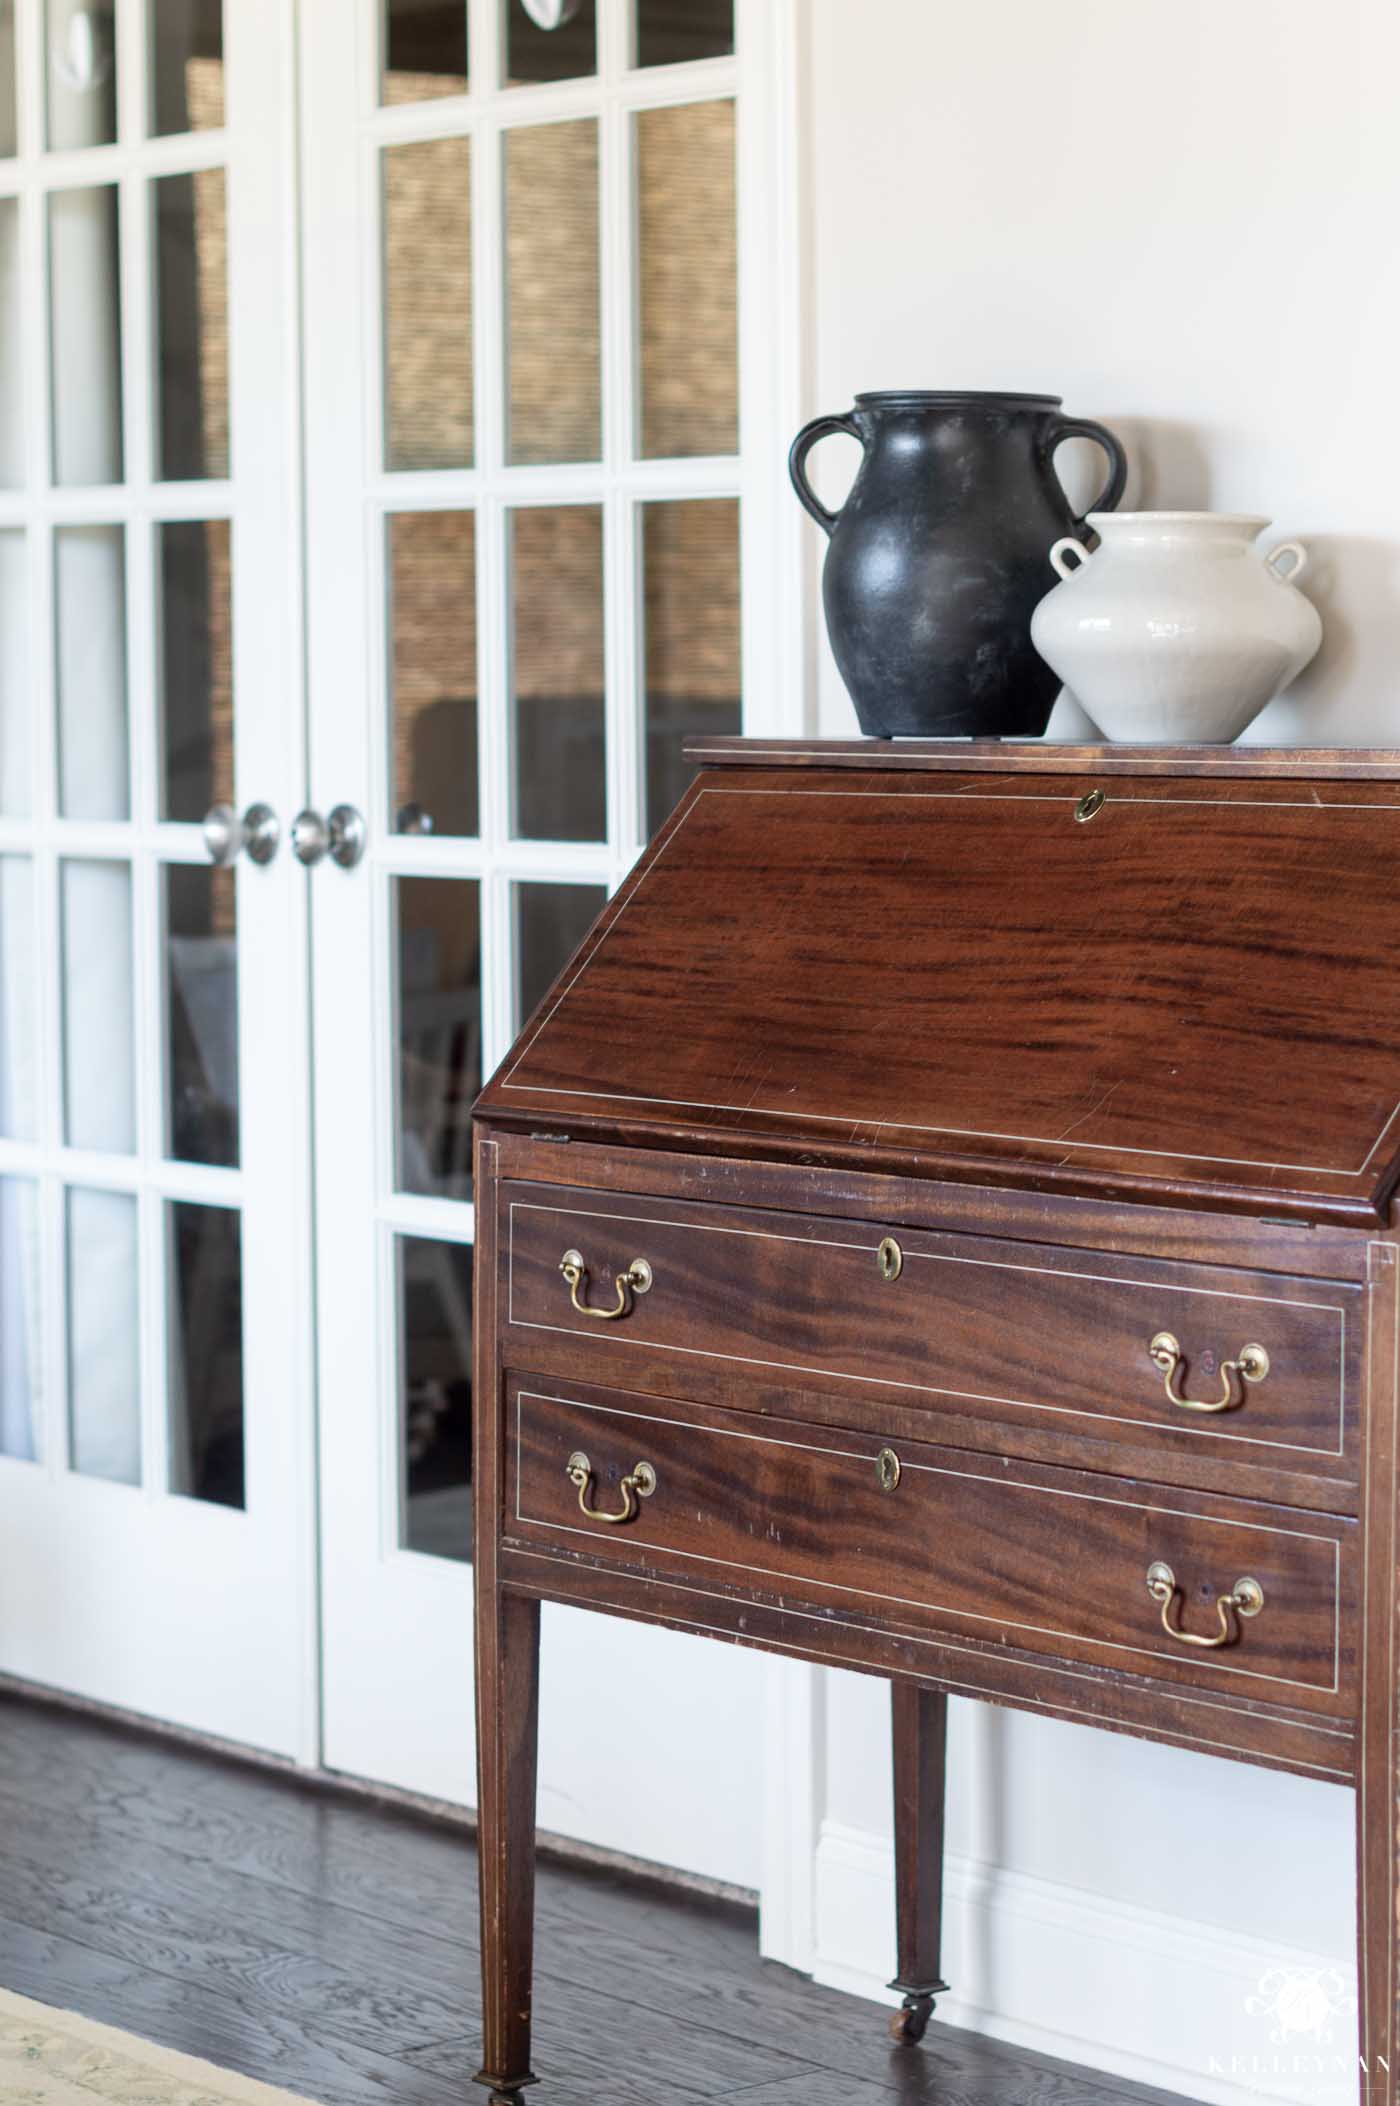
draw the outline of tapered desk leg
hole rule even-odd
[[[946,1754],[946,1697],[942,1692],[896,1681],[892,1684],[896,1885],[897,1977],[890,1986],[904,1996],[903,2008],[890,2021],[894,2039],[915,2044],[923,2037],[933,2011],[935,1995],[948,1988],[940,1972]]]
[[[514,2106],[521,2090],[536,2081],[530,2067],[535,1879],[540,1604],[487,1587],[479,1588],[477,1611],[479,1837],[484,2062],[476,2081],[491,2088],[492,2106]]]
[[[1397,1669],[1400,1665],[1400,1635],[1397,1631],[1397,1428],[1396,1368],[1400,1365],[1400,1264],[1394,1244],[1377,1242],[1368,1247],[1368,1364],[1363,1497],[1363,1596],[1361,1620],[1361,1682],[1357,1764],[1358,1898],[1358,1982],[1360,2094],[1364,2106],[1400,2106],[1397,2024],[1398,1963],[1397,1906],[1400,1901],[1400,1777],[1397,1772]]]

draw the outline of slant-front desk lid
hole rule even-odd
[[[1400,1170],[1400,753],[939,743],[779,744],[697,742],[698,779],[533,1018],[481,1098],[481,1114],[528,1130],[1098,1194],[1371,1225],[1385,1216]]]

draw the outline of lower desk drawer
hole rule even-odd
[[[1351,1619],[1343,1607],[1356,1596],[1357,1524],[1348,1520],[939,1448],[908,1443],[884,1449],[876,1438],[790,1422],[759,1432],[750,1416],[519,1377],[508,1386],[505,1537],[660,1575],[705,1576],[766,1600],[800,1601],[904,1629],[928,1626],[985,1644],[1198,1685],[1232,1686],[1249,1697],[1346,1716],[1352,1711]]]

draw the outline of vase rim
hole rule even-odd
[[[1136,511],[1092,512],[1086,515],[1087,523],[1101,533],[1105,527],[1136,527],[1210,525],[1225,529],[1248,530],[1257,535],[1272,523],[1269,516],[1228,512],[1163,510],[1159,511]]]
[[[1043,409],[1060,407],[1064,399],[1060,395],[1000,390],[938,390],[905,388],[859,392],[854,397],[855,406],[880,405],[949,405],[956,404],[1025,406]]]

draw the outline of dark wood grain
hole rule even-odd
[[[999,775],[926,776],[896,767],[857,787],[849,776],[796,770],[704,775],[595,928],[558,998],[544,1007],[481,1099],[493,1117],[662,1143],[810,1154],[827,1161],[1046,1186],[1375,1225],[1400,1170],[1400,1057],[1371,1023],[1386,1002],[1388,961],[1400,947],[1400,902],[1373,875],[1400,847],[1400,800],[1385,783],[1116,777],[1104,809],[1087,825],[1074,823],[1079,794],[1097,786],[1090,775],[1050,781],[1009,766]]]
[[[480,1885],[484,2056],[477,2081],[491,2088],[492,2098],[508,2100],[536,2081],[531,2065],[540,1627],[539,1604],[502,1590],[497,1567],[498,1529],[478,1543],[475,1582],[478,1805],[481,1841]],[[485,1241],[477,1241],[476,1266],[493,1284],[477,1302],[474,1426],[474,1479],[478,1502],[489,1512],[497,1509],[503,1493],[502,1395],[494,1360],[496,1253],[494,1226],[497,1216],[493,1144],[477,1132],[474,1189],[487,1226]]]
[[[1097,1674],[1013,1647],[980,1646],[886,1614],[845,1615],[833,1608],[767,1601],[723,1579],[682,1580],[638,1575],[585,1557],[508,1545],[502,1556],[502,1573],[513,1590],[811,1662],[894,1679],[902,1677],[962,1695],[1074,1722],[1348,1784],[1355,1780],[1353,1726],[1295,1709],[1179,1689],[1120,1670]]]
[[[906,1999],[905,2035],[915,2025],[921,2034],[933,1997],[947,1986],[942,1979],[942,1897],[946,1801],[947,1702],[944,1693],[896,1681],[892,1686],[892,1730],[897,1970],[894,1986]]]
[[[539,1365],[540,1334],[555,1334],[578,1372],[649,1388],[656,1359],[680,1356],[679,1384],[697,1364],[721,1362],[741,1395],[744,1382],[787,1384],[922,1411],[924,1437],[946,1440],[945,1418],[990,1422],[982,1440],[1019,1453],[1014,1427],[1056,1432],[1070,1461],[1076,1440],[1152,1452],[1152,1475],[1172,1483],[1185,1462],[1192,1482],[1266,1492],[1281,1465],[1335,1481],[1355,1512],[1357,1395],[1364,1328],[1362,1286],[1192,1265],[1078,1254],[1051,1246],[903,1231],[898,1278],[882,1279],[876,1256],[885,1226],[723,1206],[704,1207],[512,1184],[503,1191],[507,1281],[505,1350],[512,1363]],[[600,1322],[576,1310],[559,1260],[576,1248],[589,1263],[585,1306],[614,1304],[617,1279],[639,1255],[651,1265],[654,1283],[615,1321]],[[1201,1414],[1174,1405],[1148,1347],[1163,1330],[1176,1337],[1187,1362],[1175,1388],[1189,1399],[1231,1398],[1231,1409]],[[1269,1373],[1255,1384],[1220,1369],[1252,1342],[1269,1354]]]
[[[74,2010],[332,2106],[462,2106],[477,2058],[474,1851],[458,1829],[183,1748],[47,1705],[0,1698],[0,1983],[37,2000]],[[545,1862],[540,1883],[538,2058],[552,2106],[681,2106],[689,2099],[873,2100],[927,2106],[1172,2106],[1165,2095],[934,2024],[922,2054],[893,2054],[872,2008],[757,1959],[754,1917],[749,1910]],[[375,1965],[365,1955],[381,1923],[394,1929],[387,1954],[405,1956],[426,1997],[453,2003],[455,2026],[397,2055],[375,2036]],[[153,1891],[164,1885],[166,1930],[195,1953],[215,1930],[226,1948],[256,1948],[277,1920],[280,1951],[296,1953],[296,2002],[268,1990],[268,1980],[193,1963],[172,1974],[140,1945]],[[55,1928],[54,1911],[81,1886],[89,1896],[75,1931]],[[361,1991],[360,2028],[346,1999]]]
[[[543,1394],[524,1377],[508,1384],[503,1531],[509,1541],[576,1552],[636,1570],[684,1577],[715,1570],[766,1599],[825,1604],[836,1614],[889,1614],[912,1628],[934,1627],[976,1645],[1011,1646],[1187,1685],[1275,1700],[1351,1722],[1356,1704],[1353,1612],[1357,1588],[1357,1524],[1209,1494],[1179,1494],[1103,1476],[1019,1464],[1014,1468],[927,1444],[904,1444],[898,1488],[885,1492],[876,1473],[881,1444],[868,1434],[831,1435],[798,1422],[758,1429],[747,1416],[576,1385],[566,1394]],[[1263,1586],[1266,1607],[1217,1651],[1172,1641],[1144,1578],[1155,1560],[1166,1560],[1178,1578],[1177,1619],[1202,1636],[1217,1632],[1216,1600],[1246,1574]],[[591,1461],[590,1505],[613,1515],[626,1508],[622,1482],[641,1460],[652,1464],[660,1482],[624,1527],[596,1522],[583,1512],[567,1466],[577,1452]]]
[[[973,772],[1075,775],[1087,771],[1110,778],[1123,775],[1288,781],[1400,781],[1400,755],[1395,748],[1319,748],[1201,745],[1089,745],[1044,741],[954,740],[795,740],[697,736],[685,741],[685,757],[697,766],[743,768],[780,766],[789,768],[871,772]]]
[[[705,770],[534,1015],[478,1107],[493,1150],[496,1250],[478,1379],[488,1467],[477,1479],[478,1521],[500,1597],[559,1602],[890,1678],[895,1688],[901,1970],[937,1967],[940,1708],[948,1691],[1358,1785],[1364,2099],[1395,2106],[1400,1872],[1395,1290],[1400,1048],[1388,1023],[1400,899],[1376,880],[1400,841],[1400,753],[696,741],[690,751]],[[1265,1610],[1214,1650],[1166,1634],[1144,1578],[1159,1557],[1176,1572],[1178,1630],[1213,1636],[1218,1598],[1248,1574],[1264,1585]],[[1147,1347],[1159,1329],[1179,1340],[1188,1398],[1220,1396],[1221,1363],[1257,1343],[1271,1358],[1263,1383],[1231,1386],[1227,1412],[1189,1415],[1168,1398]],[[608,1305],[633,1258],[652,1266],[653,1286],[607,1323],[572,1307],[557,1267],[566,1247],[584,1253],[586,1307]],[[657,1492],[615,1529],[581,1513],[565,1464],[586,1452],[589,1500],[616,1512],[639,1459],[657,1468]],[[526,1851],[505,1794],[491,1824],[507,1861]],[[877,1488],[874,1458],[887,1444],[904,1466],[896,1492]],[[898,1279],[881,1280],[873,1253],[888,1234],[904,1248]],[[766,2095],[822,2097],[779,2078]]]
[[[686,1154],[664,1147],[617,1148],[543,1129],[534,1134],[493,1128],[502,1177],[570,1187],[834,1216],[863,1224],[878,1222],[892,1230],[908,1227],[1227,1266],[1243,1264],[1284,1274],[1366,1283],[1366,1241],[1351,1230],[1316,1221],[1261,1215],[1245,1217],[1159,1205],[1132,1205],[1084,1196],[834,1168],[818,1162],[761,1160],[750,1156]]]
[[[1397,1731],[1400,1727],[1400,1599],[1397,1595],[1397,1485],[1400,1342],[1400,1253],[1392,1242],[1371,1245],[1369,1381],[1366,1420],[1366,1555],[1360,1623],[1360,1697],[1358,1735],[1357,1848],[1359,2030],[1364,2098],[1392,2106],[1397,2074],[1397,2000],[1400,1996],[1400,1939],[1397,1935],[1397,1909],[1400,1905],[1400,1767],[1397,1763]]]

